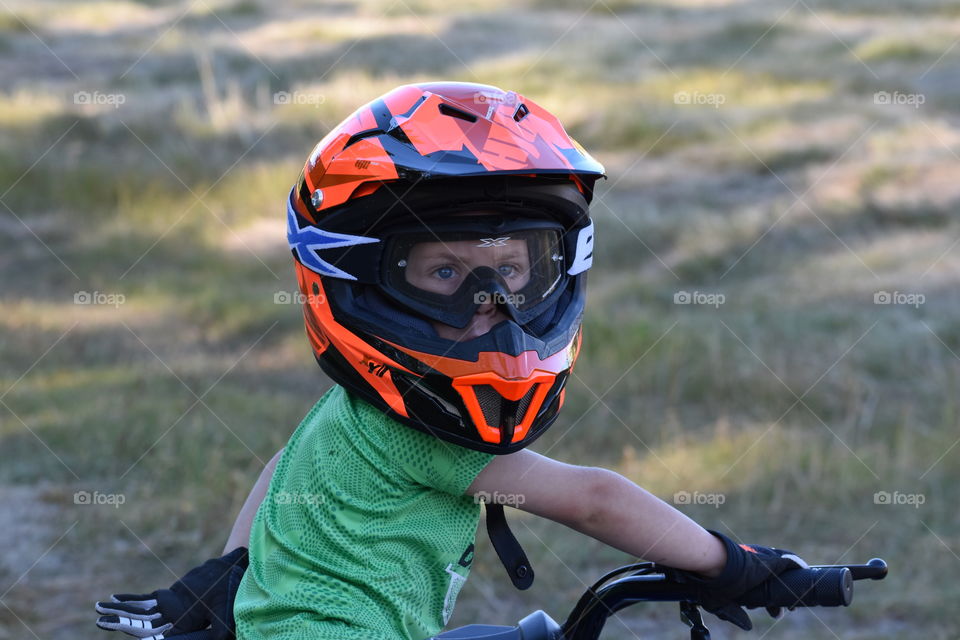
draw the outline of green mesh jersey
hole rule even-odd
[[[253,521],[249,545],[249,563],[234,604],[238,640],[399,640],[420,640],[438,634],[452,613],[454,601],[469,572],[481,506],[463,493],[493,456],[450,444],[401,424],[339,386],[334,386],[310,411],[290,439],[276,467],[269,489]]]

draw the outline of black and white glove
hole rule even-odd
[[[708,578],[686,571],[667,569],[670,579],[696,587],[700,604],[704,609],[745,630],[752,630],[752,624],[744,608],[736,603],[736,599],[767,580],[776,580],[778,575],[790,569],[809,568],[808,564],[791,551],[755,545],[738,544],[726,536],[716,531],[708,531],[723,542],[727,555],[727,562],[720,575],[714,578]],[[776,618],[780,613],[780,607],[766,607],[769,614]]]
[[[201,630],[211,626],[214,640],[233,640],[235,636],[235,623],[233,615],[233,605],[240,582],[248,564],[247,548],[239,547],[227,555],[209,560],[189,572],[168,589],[157,590],[147,594],[113,594],[110,601],[96,603],[95,609],[100,615],[96,624],[100,629],[123,632],[134,637],[155,640]]]

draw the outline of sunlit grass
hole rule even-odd
[[[5,8],[0,14],[0,35],[10,34],[25,33],[35,29],[35,25],[31,25],[30,21],[22,15],[10,11]]]
[[[923,33],[914,38],[886,35],[876,37],[861,44],[854,49],[854,53],[861,58],[868,61],[891,61],[914,62],[926,60],[933,62],[946,52],[954,38],[935,34]]]
[[[158,18],[168,12],[146,6],[142,3],[129,0],[108,0],[95,2],[84,1],[64,3],[44,1],[31,3],[23,12],[31,21],[41,25],[45,31],[68,33],[82,33],[86,32],[101,33],[109,32],[119,28],[137,25],[152,25],[158,23]]]
[[[16,130],[29,129],[39,124],[52,116],[64,113],[67,109],[62,97],[57,96],[47,93],[34,92],[21,89],[17,93],[0,96],[0,127]]]
[[[935,635],[952,621],[941,605],[957,592],[941,571],[956,544],[957,433],[960,331],[956,310],[956,209],[954,86],[933,79],[950,66],[951,53],[928,76],[922,110],[874,104],[873,93],[914,87],[908,68],[935,60],[951,44],[956,12],[935,2],[809,2],[824,22],[800,7],[772,24],[791,5],[714,1],[619,0],[591,8],[573,2],[465,3],[373,1],[329,6],[227,0],[194,4],[145,2],[16,3],[0,24],[10,69],[50,70],[39,78],[14,77],[0,102],[0,194],[17,216],[0,219],[0,392],[10,411],[0,406],[0,483],[31,486],[56,513],[58,530],[36,523],[41,552],[73,521],[80,522],[56,549],[74,558],[80,589],[44,560],[3,600],[45,638],[66,623],[87,624],[90,590],[154,589],[173,580],[155,557],[180,572],[218,551],[253,479],[328,385],[305,341],[300,308],[273,297],[296,290],[283,219],[284,198],[315,142],[359,105],[402,83],[446,78],[489,83],[518,91],[552,111],[609,169],[594,208],[598,239],[581,354],[559,420],[534,448],[572,463],[611,466],[671,502],[677,492],[722,493],[724,505],[679,505],[699,521],[762,542],[789,545],[817,563],[885,555],[894,567],[913,566],[894,590],[882,582],[864,588],[863,606],[823,614],[840,637],[875,626]],[[533,515],[516,517],[514,529],[555,597],[549,612],[560,618],[588,580],[627,558]],[[473,577],[462,594],[455,623],[511,623],[544,603],[542,588],[503,599],[504,578],[482,534]],[[675,608],[629,612],[644,637],[675,637]],[[82,108],[71,100],[77,90],[126,91],[124,108]],[[124,493],[128,501],[117,510],[80,507],[72,499],[77,489]],[[876,506],[875,491],[923,492],[921,509]],[[81,77],[78,82],[54,59],[17,57],[47,53],[17,18],[22,16]],[[873,304],[878,290],[926,294],[919,307]],[[678,291],[723,292],[720,307],[674,304]],[[770,637],[810,637],[809,617],[779,622]],[[35,619],[36,601],[49,596],[65,603],[55,623]],[[124,295],[123,304],[75,305],[80,291]],[[24,636],[20,623],[0,609],[0,638]],[[880,77],[878,81],[837,39],[839,35]],[[610,638],[630,636],[612,625]]]
[[[646,81],[636,89],[637,94],[651,97],[662,102],[677,104],[678,94],[688,94],[694,105],[698,94],[703,96],[714,95],[722,97],[717,108],[738,106],[759,108],[772,107],[784,108],[798,102],[820,100],[831,94],[830,81],[795,81],[766,74],[752,74],[734,70],[729,72],[707,69],[689,71],[679,76],[665,73]],[[710,108],[712,104],[705,102],[701,105]]]

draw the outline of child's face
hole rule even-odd
[[[471,272],[480,267],[487,267],[497,272],[512,293],[523,288],[530,281],[530,258],[526,241],[519,239],[509,239],[495,246],[472,240],[441,242],[423,242],[414,246],[408,255],[405,276],[407,283],[425,291],[447,295],[453,294]],[[482,335],[508,317],[490,300],[480,304],[468,325],[462,329],[438,322],[431,323],[441,338],[456,341],[468,340]]]

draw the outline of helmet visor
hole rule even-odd
[[[561,227],[551,223],[539,223],[530,228],[512,228],[474,229],[416,231],[393,234],[386,244],[381,281],[386,293],[409,308],[440,322],[460,328],[465,327],[481,305],[492,304],[499,306],[518,323],[524,324],[536,317],[561,290],[565,280]]]

